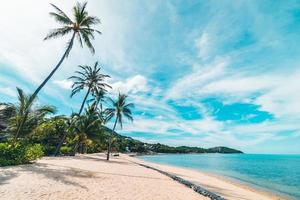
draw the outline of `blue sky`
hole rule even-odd
[[[250,153],[300,153],[300,24],[300,1],[212,1],[133,1],[109,1],[89,0],[88,7],[89,12],[101,18],[102,23],[98,28],[104,33],[94,41],[96,52],[94,56],[86,50],[75,45],[69,57],[39,96],[39,103],[55,105],[63,115],[78,110],[83,94],[69,99],[71,82],[67,78],[72,75],[78,65],[92,65],[96,60],[100,62],[104,73],[111,75],[109,82],[113,87],[109,95],[114,96],[120,91],[128,94],[136,106],[133,125],[128,123],[120,133],[148,142],[158,142],[174,145],[185,145],[207,147],[222,145],[237,148]],[[16,98],[16,85],[28,92],[32,91],[43,79],[62,55],[68,37],[45,42],[42,40],[49,30],[57,26],[47,13],[51,11],[50,1],[29,0],[25,2],[13,0],[4,2],[0,22],[0,100],[14,102]],[[51,1],[68,13],[75,1],[63,1]]]

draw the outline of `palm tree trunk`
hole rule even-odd
[[[74,40],[76,32],[74,32],[71,39],[69,44],[65,52],[61,58],[58,63],[55,67],[47,77],[40,85],[35,91],[32,96],[34,98],[36,97],[39,92],[50,79],[60,66],[63,62],[64,60],[67,56],[73,45]]]
[[[84,105],[88,96],[90,92],[90,88],[91,89],[89,86],[88,92],[87,92],[85,97],[81,105],[79,112],[79,116],[80,116],[82,111],[84,107]]]
[[[64,142],[66,138],[67,134],[65,133],[62,137],[62,138],[56,148],[54,155],[57,156],[60,151],[60,149]]]
[[[81,105],[81,107],[78,114],[80,115],[78,116],[80,116],[83,110],[84,106],[85,103],[90,92],[90,88],[91,90],[90,86],[83,101]],[[78,149],[79,146],[80,148],[80,141],[77,141],[74,147],[74,153],[75,155]],[[80,149],[79,150],[80,152]]]
[[[109,137],[108,145],[107,154],[107,161],[109,161],[109,158],[111,150],[111,144],[112,140],[111,142],[112,138],[112,132]],[[114,132],[117,122],[118,118],[117,116],[113,127],[113,132]]]
[[[18,126],[17,130],[13,139],[12,145],[14,146],[15,145],[20,133],[22,128],[23,128],[23,126],[25,123],[28,117],[29,112],[28,111],[28,110],[33,102],[34,102],[35,96],[34,98],[32,94],[30,97],[29,104],[27,105],[26,103],[26,108],[24,112],[25,112],[24,116],[21,119],[21,121]]]

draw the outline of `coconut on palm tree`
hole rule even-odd
[[[132,107],[133,109],[134,105],[133,103],[126,103],[127,95],[119,93],[117,101],[114,100],[110,98],[109,99],[112,104],[112,107],[106,109],[107,121],[112,120],[110,119],[115,118],[113,129],[112,129],[114,133],[117,124],[119,124],[122,130],[123,124],[123,119],[124,117],[128,119],[129,121],[133,121],[133,119],[131,109]],[[111,151],[112,135],[111,133],[108,141],[107,160],[109,160],[109,156]]]
[[[67,58],[72,48],[74,43],[75,38],[76,36],[82,48],[84,43],[90,50],[94,54],[95,50],[90,40],[94,40],[94,34],[97,33],[101,34],[101,32],[97,30],[92,28],[95,25],[100,23],[100,21],[97,17],[93,16],[89,16],[88,12],[86,10],[87,2],[81,4],[77,2],[77,3],[73,8],[73,20],[68,16],[59,8],[55,4],[51,4],[55,11],[56,12],[50,12],[50,15],[62,26],[58,28],[51,31],[44,39],[45,40],[61,37],[70,34],[72,35],[70,39],[67,43],[67,46],[65,51],[58,63],[51,72],[35,91],[32,96],[34,98],[44,86],[50,79],[60,66],[63,62],[65,58]]]
[[[111,86],[104,82],[106,78],[110,78],[110,76],[109,75],[105,75],[100,73],[101,67],[98,67],[98,62],[96,62],[93,68],[89,66],[85,65],[86,66],[79,65],[78,67],[82,70],[80,71],[76,71],[77,76],[72,76],[68,79],[71,79],[75,82],[72,86],[72,90],[71,97],[78,93],[82,90],[86,88],[88,90],[87,91],[84,98],[82,103],[78,114],[80,115],[83,109],[87,99],[90,94],[93,94],[93,96],[99,96],[99,95],[101,91],[104,93],[107,91],[106,88],[111,88]]]

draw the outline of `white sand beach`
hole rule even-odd
[[[136,163],[143,163],[177,175],[181,177],[198,183],[203,187],[210,191],[218,194],[227,199],[254,200],[265,200],[278,199],[280,198],[268,194],[259,192],[255,190],[236,183],[232,183],[222,179],[203,173],[190,170],[144,162],[136,158],[125,155],[121,155],[118,157],[113,157],[110,162],[106,162],[104,154],[91,154],[89,155],[78,155],[74,157],[65,157],[53,158],[47,157],[40,160],[33,164],[0,168],[0,199],[6,200],[41,199],[90,199],[106,199],[113,200],[122,199],[127,200],[138,199],[142,200],[159,199],[165,200],[170,199],[187,200],[185,199],[194,200],[210,199],[195,192],[191,189],[154,170],[143,167]]]

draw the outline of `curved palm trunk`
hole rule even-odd
[[[54,155],[57,156],[59,154],[61,147],[63,144],[67,136],[66,132],[62,137],[59,143],[56,148]]]
[[[90,88],[91,90],[90,86],[89,88],[84,99],[82,103],[78,114],[81,115],[82,111],[83,111],[84,105],[90,92]]]
[[[13,139],[12,145],[14,146],[15,145],[21,131],[21,130],[23,127],[28,117],[28,113],[29,114],[28,110],[33,102],[35,98],[31,98],[33,97],[31,95],[28,105],[26,105],[25,113],[23,117],[22,119],[21,117],[21,122],[19,124],[17,130]]]
[[[112,140],[111,142],[112,138],[112,132],[109,137],[108,145],[107,154],[107,161],[109,161],[109,158],[111,150],[111,144]],[[117,116],[113,127],[113,132],[114,132],[117,122],[118,118]]]
[[[80,115],[78,116],[80,116],[83,110],[85,103],[90,92],[90,88],[89,88],[81,105],[81,107],[78,114]],[[81,140],[77,141],[74,147],[74,153],[75,155],[77,151],[79,146],[80,146],[80,141]],[[82,149],[81,152],[82,154]]]
[[[67,55],[70,51],[73,45],[75,36],[76,33],[74,32],[71,39],[69,44],[65,52],[61,58],[58,63],[55,67],[47,77],[40,85],[35,91],[32,96],[31,98],[34,99],[40,91],[50,79],[60,66],[63,62]],[[61,140],[57,147],[56,148],[54,155],[57,156],[63,143],[65,141],[66,135],[64,135]]]
[[[73,45],[74,40],[76,32],[74,32],[71,39],[69,44],[65,52],[62,57],[59,61],[58,63],[55,67],[47,77],[40,85],[35,91],[32,96],[34,99],[40,91],[44,86],[50,79],[60,66],[63,62],[64,60],[67,56],[71,49]]]

